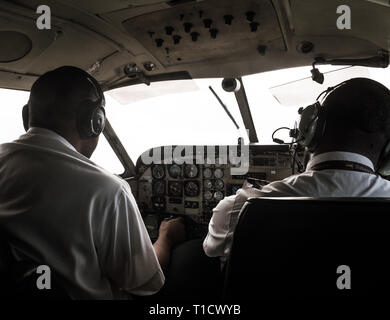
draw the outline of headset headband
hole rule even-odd
[[[329,95],[331,93],[338,88],[348,83],[349,80],[345,81],[344,81],[335,86],[332,87],[328,87],[327,89],[320,93],[316,100],[318,102],[322,103],[320,104],[322,105],[323,103]],[[323,96],[325,96],[322,99],[321,98]],[[320,98],[321,100],[321,102],[320,101]]]
[[[86,79],[91,83],[95,90],[98,96],[98,100],[95,102],[102,108],[106,107],[105,106],[105,99],[104,94],[99,84],[96,79],[93,78],[89,73],[85,72],[86,76]]]
[[[81,110],[78,110],[79,114],[77,121],[78,129],[81,137],[85,138],[94,137],[98,136],[104,129],[105,123],[105,99],[103,91],[100,86],[96,79],[94,78],[88,73],[82,70],[78,70],[83,74],[83,78],[87,79],[94,89],[98,97],[94,100],[90,99],[86,99],[80,102],[80,108],[85,107]],[[29,118],[30,98],[28,102],[23,108],[22,113],[24,127],[27,132],[30,120]]]

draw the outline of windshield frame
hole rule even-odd
[[[245,126],[247,134],[249,138],[249,144],[257,144],[258,142],[255,124],[251,113],[245,88],[244,82],[241,78],[237,78],[241,85],[240,90],[234,92],[237,103],[239,107],[242,122]],[[189,76],[189,74],[185,72],[175,72],[166,74],[147,77],[146,82],[144,76],[145,75],[138,75],[134,78],[120,83],[115,83],[107,86],[105,91],[107,91],[119,88],[127,87],[138,84],[147,84],[153,82],[160,82],[174,80],[196,80]],[[110,133],[105,134],[107,140],[118,157],[125,169],[125,172],[120,176],[127,178],[133,177],[135,174],[135,166],[128,153],[122,144],[112,127],[110,125]],[[337,69],[333,71],[338,71],[341,69]],[[272,70],[276,72],[281,70]],[[295,81],[301,80],[299,78]],[[304,67],[309,67],[305,65]],[[152,148],[156,146],[151,146]]]

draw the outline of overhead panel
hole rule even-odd
[[[32,63],[33,59],[40,55],[44,50],[52,44],[56,36],[56,32],[53,30],[47,30],[40,32],[36,27],[34,20],[23,16],[12,15],[6,12],[0,12],[0,69],[11,69],[14,71],[21,70]]]
[[[274,51],[280,52],[285,51],[285,47],[276,13],[270,1],[264,0],[243,0],[239,1],[231,0],[209,0],[198,2],[190,2],[170,7],[170,8],[137,16],[124,21],[123,25],[130,35],[138,40],[162,65],[167,66],[227,59],[231,60],[247,58],[249,54],[261,54]]]
[[[28,54],[32,48],[32,43],[30,38],[23,33],[15,31],[0,31],[0,43],[2,43],[2,47],[0,51],[0,63],[6,63],[18,60],[22,58]]]
[[[328,44],[328,48],[323,48],[323,52],[337,50],[346,56],[355,54],[357,47],[361,53],[366,47],[366,50],[377,47],[388,50],[390,41],[390,8],[371,1],[361,0],[335,0],[319,1],[314,7],[313,0],[290,0],[292,14],[295,34],[298,37],[305,37],[307,41],[311,38],[323,39],[317,42]],[[336,23],[341,14],[336,12],[339,6],[348,6],[350,9],[351,29],[339,29]]]

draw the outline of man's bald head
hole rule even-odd
[[[80,153],[89,158],[96,148],[99,138],[98,136],[89,138],[82,137],[79,131],[78,119],[87,112],[91,105],[85,100],[99,101],[104,98],[103,93],[97,81],[84,71],[78,68],[74,67],[65,66],[46,73],[39,78],[33,85],[30,94],[28,109],[28,127],[37,127],[49,129],[57,133],[63,137],[75,147]]]
[[[30,126],[35,126],[47,128],[56,131],[61,130],[61,128],[76,120],[83,108],[82,102],[88,99],[95,101],[100,98],[98,83],[87,73],[81,69],[75,67],[65,66],[46,73],[39,78],[33,85],[30,93],[29,106],[29,120]]]
[[[349,128],[355,130],[360,130],[364,132],[371,133],[377,132],[390,134],[390,90],[378,82],[367,78],[353,78],[332,92],[326,99],[323,105],[326,109],[327,117],[327,122],[330,128],[334,127]]]
[[[314,153],[320,153],[332,151],[346,151],[359,153],[368,157],[376,163],[384,146],[390,138],[390,91],[384,86],[378,82],[367,78],[355,78],[350,80],[330,93],[322,105],[326,112],[326,125],[324,134],[320,139],[317,147]]]

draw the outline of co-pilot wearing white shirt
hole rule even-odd
[[[63,67],[45,74],[36,81],[31,90],[28,112],[24,112],[24,118],[31,128],[16,141],[0,145],[0,224],[10,237],[10,242],[16,260],[28,260],[47,265],[59,276],[65,289],[72,299],[102,299],[129,298],[133,295],[150,295],[159,291],[165,282],[162,270],[168,265],[171,247],[184,240],[184,225],[177,219],[162,223],[159,238],[153,246],[149,238],[135,200],[127,183],[96,165],[89,159],[96,147],[104,122],[104,96],[96,80],[80,69],[69,67]]]
[[[257,197],[390,197],[390,182],[384,179],[376,173],[383,152],[390,140],[390,92],[386,87],[372,80],[360,78],[356,78],[349,81],[332,92],[323,103],[326,119],[325,129],[319,137],[313,150],[313,155],[304,173],[271,183],[265,186],[260,190],[247,183],[235,195],[227,197],[219,203],[213,211],[213,215],[209,225],[209,230],[203,244],[204,252],[211,257],[220,257],[223,264],[228,259],[233,238],[234,230],[238,222],[240,210],[248,198]]]

